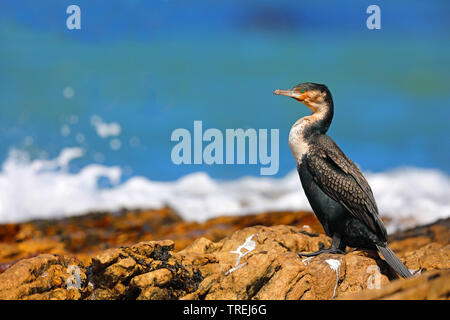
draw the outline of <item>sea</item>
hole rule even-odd
[[[4,0],[0,8],[0,223],[64,217],[95,211],[171,207],[187,221],[203,221],[219,215],[235,215],[284,210],[311,210],[301,186],[287,141],[291,125],[299,118],[309,114],[307,108],[291,99],[272,95],[274,89],[287,89],[301,82],[325,83],[333,93],[335,117],[328,133],[363,172],[372,188],[381,215],[390,219],[390,231],[427,223],[450,216],[450,139],[448,131],[450,115],[450,3],[446,1],[377,1],[381,14],[381,29],[369,29],[367,25],[369,1],[325,2],[277,1],[105,1],[76,1],[81,13],[81,29],[69,30],[66,25],[68,1]],[[261,164],[175,164],[171,156],[175,143],[170,138],[175,129],[183,128],[193,133],[194,121],[202,121],[204,129],[213,128],[225,133],[227,129],[277,129],[279,133],[279,171],[273,176],[260,176]]]

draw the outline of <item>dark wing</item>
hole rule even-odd
[[[306,156],[306,163],[316,183],[326,194],[346,208],[354,217],[365,223],[368,228],[380,237],[382,241],[387,241],[387,233],[379,215],[378,210],[371,188],[356,165],[347,157],[331,138],[325,135],[321,135],[317,137],[312,145],[312,150]]]

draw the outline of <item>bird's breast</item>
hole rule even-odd
[[[298,165],[300,164],[304,155],[309,151],[309,147],[308,143],[304,137],[303,133],[305,126],[305,122],[300,122],[293,125],[290,131],[289,136],[289,145],[292,153]]]

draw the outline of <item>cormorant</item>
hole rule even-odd
[[[324,84],[308,83],[302,83],[289,90],[275,90],[273,95],[282,95],[290,97],[304,104],[311,109],[312,114],[296,121],[289,132],[289,145],[295,159],[302,186],[310,204],[315,214],[322,225],[327,235],[333,239],[330,248],[311,253],[299,253],[300,256],[315,256],[322,253],[344,253],[346,246],[364,249],[378,249],[388,264],[402,277],[411,277],[411,273],[388,246],[387,241],[387,232],[378,212],[377,206],[371,188],[356,165],[352,162],[326,133],[332,121],[334,110],[333,100],[329,89]]]

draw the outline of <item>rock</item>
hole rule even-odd
[[[410,269],[424,271],[438,269],[450,269],[450,245],[445,246],[439,243],[433,243],[435,242],[427,244],[419,249],[404,253],[404,257],[406,266]]]
[[[0,243],[0,261],[5,262],[11,262],[16,261],[23,258],[28,258],[36,255],[40,253],[60,254],[64,254],[68,252],[64,248],[64,244],[54,239],[48,238],[37,238],[39,239],[28,240],[15,243]]]
[[[311,236],[294,227],[286,226],[264,227],[260,226],[243,229],[215,244],[209,242],[205,239],[198,240],[177,254],[188,257],[194,257],[191,262],[198,267],[204,278],[197,291],[182,298],[187,299],[236,299],[240,300],[257,299],[330,299],[346,292],[360,291],[367,286],[367,279],[372,275],[365,270],[376,269],[377,263],[383,263],[371,257],[366,252],[353,252],[346,255],[332,254],[325,254],[312,258],[301,258],[295,253],[319,250],[319,246],[330,245],[330,239],[323,235]],[[381,274],[382,283],[389,283],[387,275]]]
[[[341,295],[340,299],[361,300],[387,299],[394,300],[425,300],[450,299],[450,270],[438,270],[430,271],[415,277],[407,279],[400,279],[386,285],[383,288],[375,290],[369,290],[356,294]]]
[[[430,243],[438,243],[444,245],[444,246],[450,244],[450,218],[439,220],[431,224],[420,226],[407,230],[398,232],[389,236],[390,247],[396,252],[403,253],[411,251]]]
[[[36,257],[19,261],[10,268],[0,275],[0,299],[34,299],[39,300],[60,299],[68,299],[73,300],[82,298],[82,288],[87,280],[83,268],[77,260],[73,258],[48,254],[43,254]]]
[[[51,232],[41,232],[41,238],[28,238],[22,234],[21,240],[8,240],[19,228],[8,227],[5,242],[1,243],[3,256],[20,260],[5,262],[10,264],[0,276],[0,299],[240,299],[343,299],[416,298],[420,299],[449,298],[450,241],[446,221],[391,236],[391,247],[408,268],[422,273],[411,279],[398,279],[376,251],[347,250],[347,254],[324,254],[311,258],[300,258],[296,252],[311,252],[330,245],[331,239],[313,227],[315,223],[303,224],[310,215],[303,215],[295,225],[253,226],[255,220],[270,224],[279,219],[292,222],[293,215],[278,213],[273,215],[252,216],[253,222],[249,217],[218,218],[205,224],[187,228],[187,223],[177,222],[168,227],[160,226],[158,230],[181,229],[178,238],[184,243],[191,239],[189,244],[179,251],[174,240],[152,240],[100,250],[101,245],[95,245],[95,252],[64,253],[69,248]],[[33,257],[19,258],[35,254],[35,250],[54,251]],[[137,225],[129,221],[124,230],[140,229]],[[98,226],[107,230],[112,223],[102,221]],[[129,239],[148,237],[124,234],[123,238]],[[30,241],[36,244],[28,250],[22,247]],[[47,245],[43,239],[53,239]],[[191,230],[204,231],[191,234]],[[242,224],[253,225],[242,228]]]
[[[107,249],[136,243],[144,241],[172,239],[175,243],[175,250],[181,250],[198,238],[205,237],[213,241],[218,241],[238,230],[253,225],[269,225],[284,224],[297,226],[312,233],[324,231],[312,213],[308,212],[285,212],[267,213],[237,217],[220,217],[208,220],[204,223],[185,222],[172,210],[168,208],[159,210],[145,210],[123,211],[119,213],[95,213],[56,220],[40,220],[18,224],[8,224],[0,225],[0,273],[17,260],[37,255],[43,253],[62,254],[72,254],[85,264],[89,264],[92,257]]]
[[[171,252],[175,246],[171,240],[157,242],[153,241],[139,243],[130,247],[122,247],[118,249],[110,249],[92,259],[92,263],[88,269],[89,280],[94,288],[88,299],[175,299],[192,292],[196,290],[198,284],[202,279],[198,270],[190,265],[184,265],[182,260],[173,258]]]
[[[162,287],[168,284],[172,278],[172,274],[170,270],[166,269],[158,269],[153,271],[142,274],[133,278],[130,284],[132,287],[139,288],[144,288],[153,286]]]

